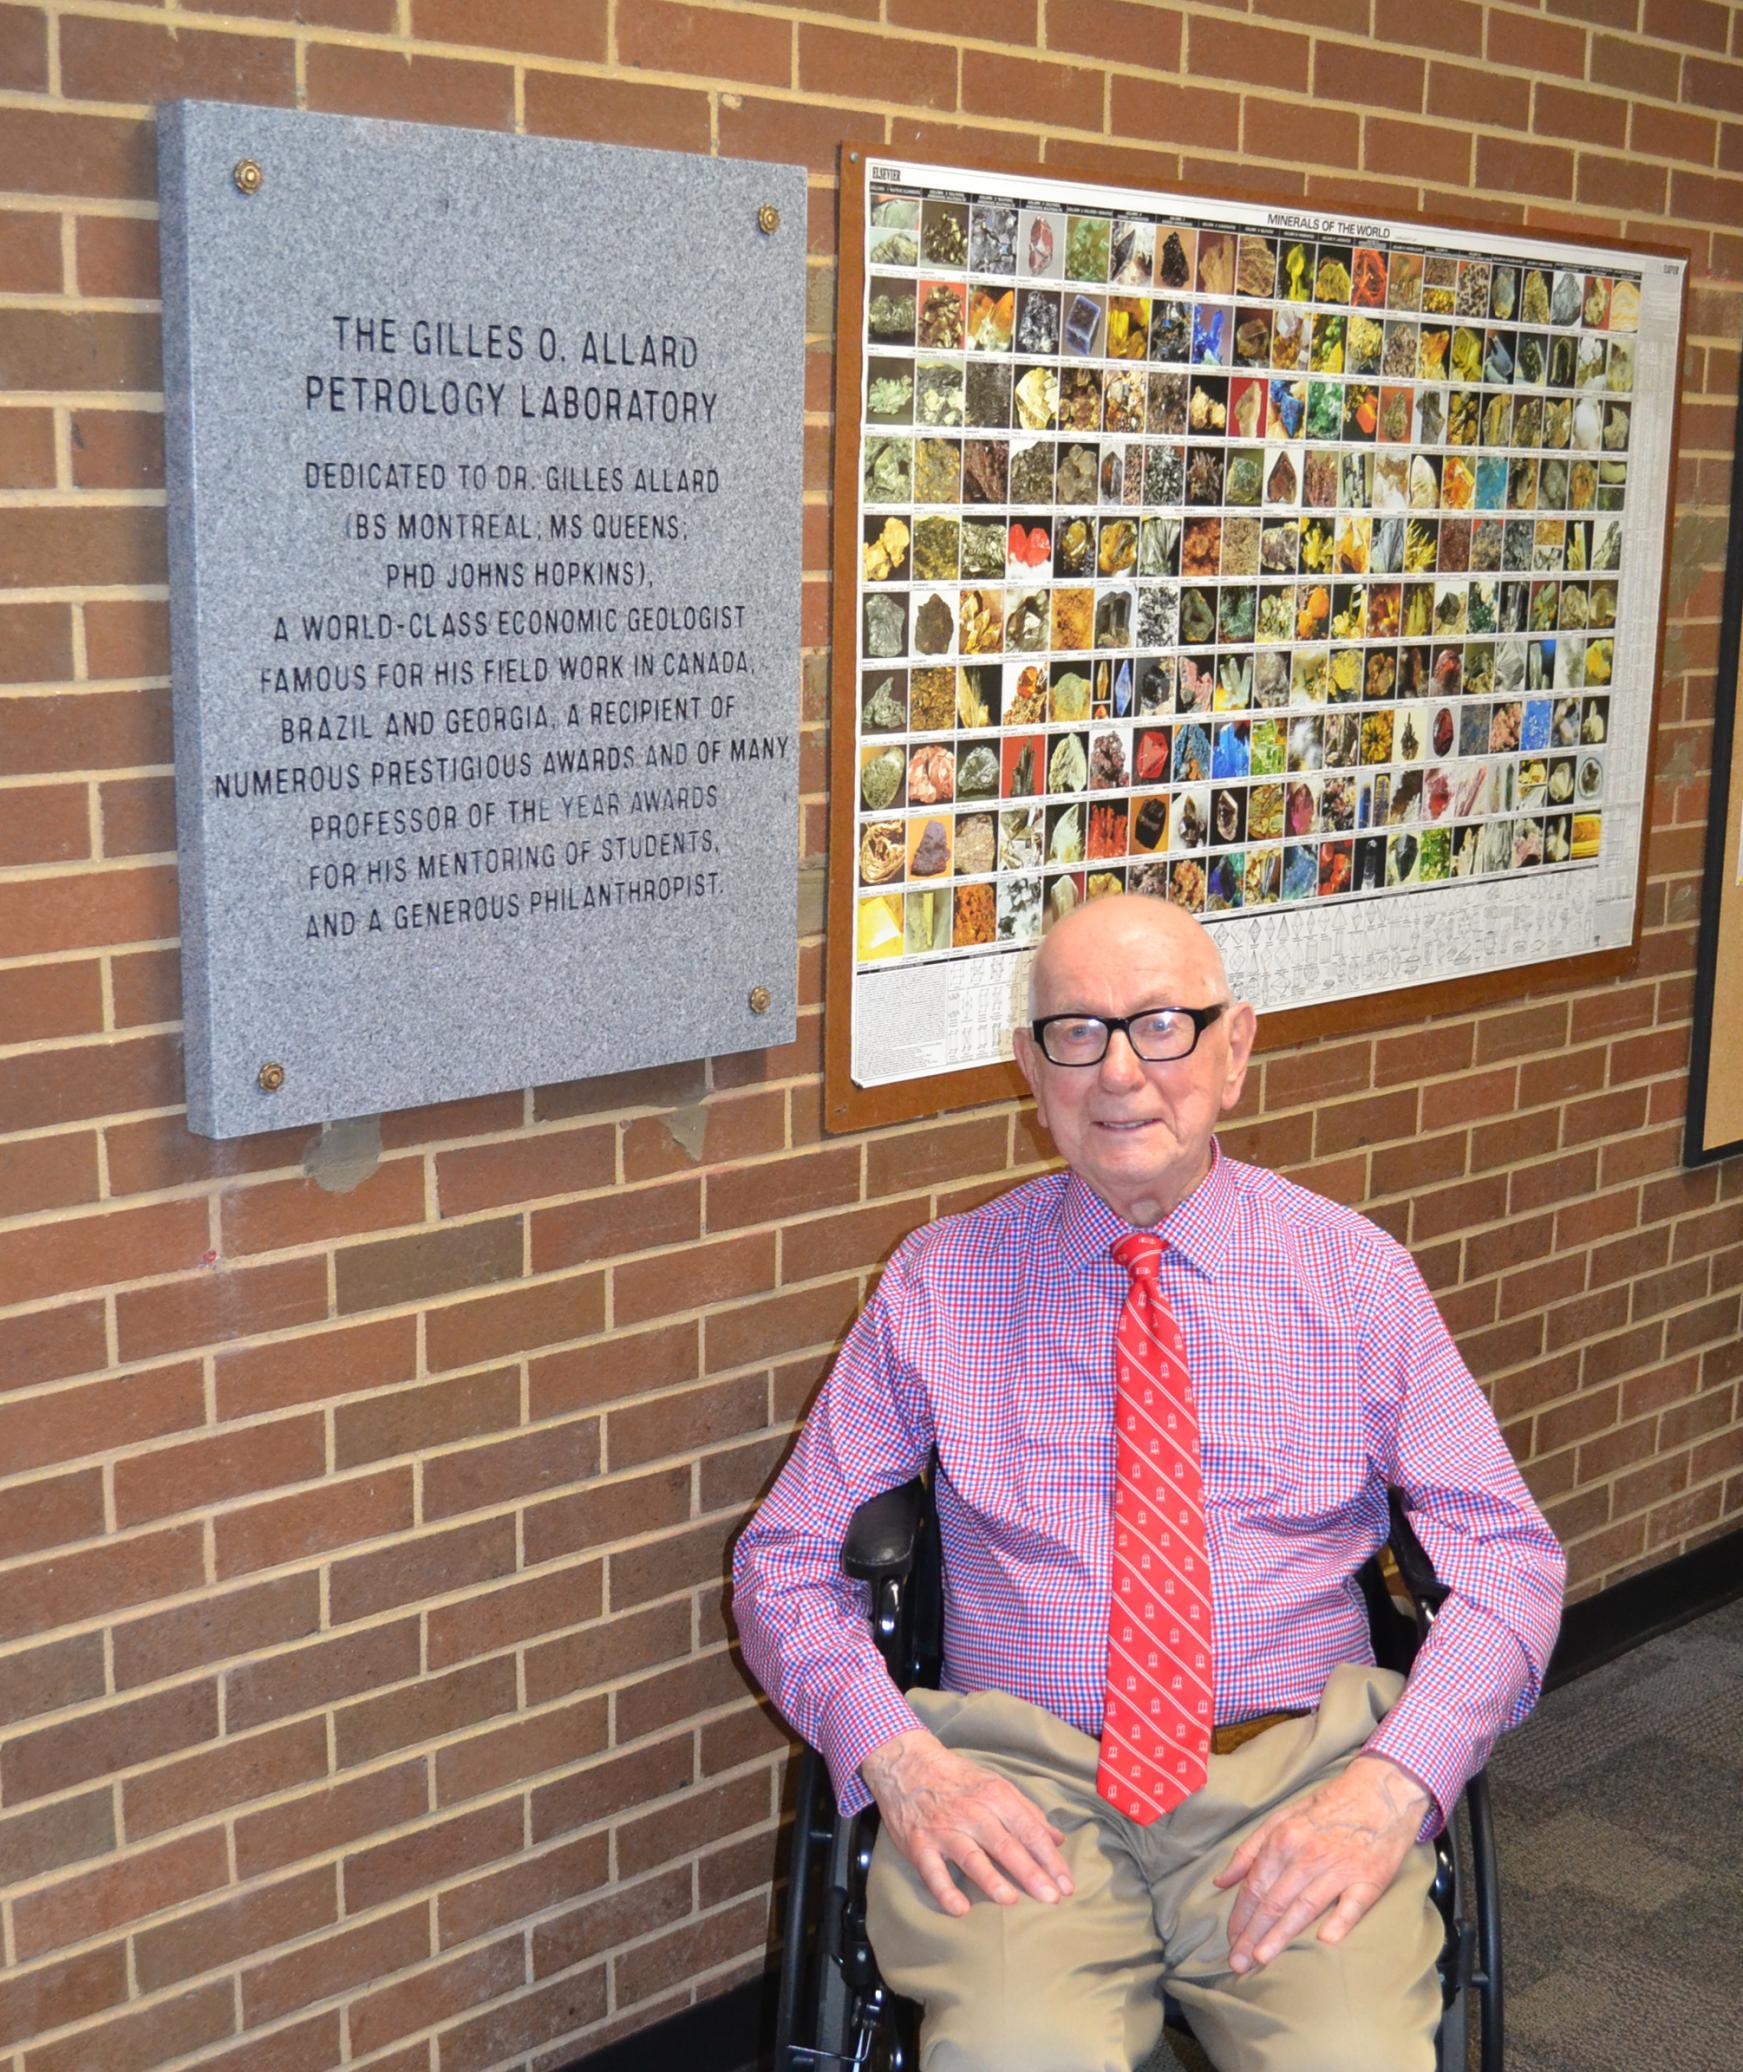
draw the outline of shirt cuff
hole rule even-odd
[[[1415,1839],[1419,1842],[1431,1841],[1445,1828],[1447,1816],[1443,1812],[1434,1791],[1427,1781],[1394,1755],[1369,1743],[1362,1752],[1366,1755],[1375,1756],[1388,1762],[1427,1795],[1428,1805]]]
[[[1381,1723],[1364,1746],[1363,1753],[1384,1758],[1394,1764],[1429,1794],[1430,1804],[1416,1839],[1432,1840],[1446,1824],[1471,1770],[1457,1744],[1457,1736],[1420,1717],[1400,1718],[1404,1708],[1402,1701]]]
[[[872,1795],[860,1774],[860,1764],[866,1755],[893,1736],[921,1729],[923,1723],[892,1682],[885,1680],[884,1689],[856,1688],[839,1696],[819,1722],[817,1741],[829,1769],[840,1812],[848,1817],[872,1803]]]

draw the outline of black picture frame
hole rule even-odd
[[[1733,783],[1739,742],[1737,730],[1740,652],[1743,648],[1743,383],[1740,379],[1717,668],[1717,691],[1695,981],[1689,1089],[1683,1159],[1686,1166],[1706,1165],[1743,1151],[1743,1047],[1735,1041],[1714,1043],[1721,1001],[1736,1002],[1743,994],[1743,885],[1729,866],[1733,839],[1743,839],[1733,820],[1743,807],[1743,782]],[[1737,1134],[1707,1141],[1715,1081],[1725,1074],[1723,1106],[1737,1121]]]

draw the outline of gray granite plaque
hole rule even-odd
[[[160,117],[172,617],[189,1119],[197,1132],[225,1136],[782,1042],[794,1032],[805,202],[803,169],[237,106],[176,104]]]

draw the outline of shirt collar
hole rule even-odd
[[[1154,1228],[1189,1267],[1208,1278],[1216,1275],[1234,1239],[1239,1199],[1231,1163],[1213,1137],[1211,1168],[1199,1185]],[[1077,1173],[1070,1173],[1063,1195],[1059,1218],[1060,1246],[1069,1263],[1077,1268],[1109,1261],[1112,1246],[1133,1227],[1115,1213]]]

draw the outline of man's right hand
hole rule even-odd
[[[1073,1885],[1059,1846],[1064,1838],[1019,1789],[974,1762],[951,1751],[929,1731],[920,1728],[893,1736],[873,1749],[861,1762],[861,1775],[879,1807],[884,1829],[946,1913],[956,1917],[968,1913],[971,1902],[952,1879],[948,1866],[954,1864],[990,1898],[1002,1905],[1015,1905],[1024,1892],[1049,1905],[1072,1893]]]

